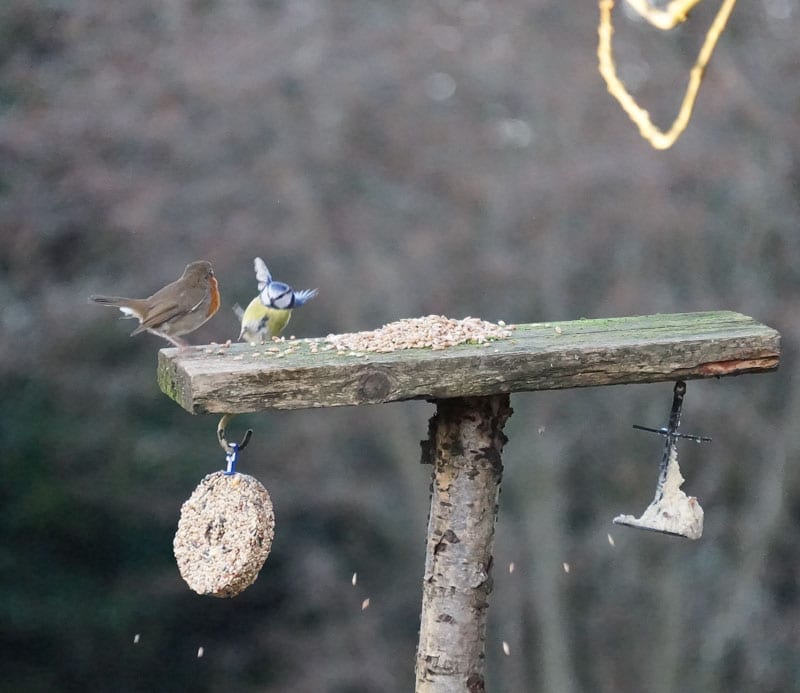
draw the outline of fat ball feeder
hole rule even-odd
[[[275,518],[270,496],[266,488],[255,478],[235,471],[239,453],[246,447],[252,435],[252,430],[248,429],[240,443],[231,443],[226,440],[226,427],[232,416],[227,414],[222,417],[217,428],[218,441],[226,454],[226,469],[205,476],[191,496],[182,506],[178,526],[173,543],[174,553],[180,574],[189,587],[198,594],[222,597],[234,597],[255,581],[270,551],[274,535]]]

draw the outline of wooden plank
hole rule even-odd
[[[480,345],[461,345],[441,350],[413,349],[388,353],[344,354],[320,350],[315,353],[305,339],[257,347],[241,344],[224,347],[194,347],[186,350],[164,349],[159,352],[158,379],[161,389],[191,413],[239,413],[265,410],[370,404],[404,400],[480,396],[526,391],[714,377],[775,370],[779,363],[780,333],[744,315],[727,311],[669,314],[516,325],[512,337]]]

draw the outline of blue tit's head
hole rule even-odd
[[[290,286],[282,282],[271,281],[265,286],[261,293],[261,299],[264,304],[269,307],[280,310],[287,310],[294,308],[295,296]]]

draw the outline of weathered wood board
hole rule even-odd
[[[526,391],[715,377],[773,370],[779,365],[780,333],[747,316],[730,311],[717,311],[515,325],[509,338],[477,345],[461,345],[441,350],[413,349],[384,353],[339,353],[335,350],[326,351],[322,339],[313,347],[303,339],[256,347],[247,345],[192,347],[184,350],[164,349],[159,352],[158,381],[162,390],[191,413],[240,413],[268,410],[371,404],[404,400],[480,396]]]

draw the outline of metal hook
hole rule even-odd
[[[672,405],[668,425],[659,429],[655,429],[633,424],[633,428],[659,434],[666,438],[665,445],[659,469],[659,478],[655,498],[656,503],[663,495],[663,487],[666,479],[670,456],[678,438],[689,439],[699,443],[704,442],[712,442],[710,437],[678,433],[683,402],[686,391],[686,385],[684,381],[677,381],[675,385]]]
[[[252,429],[248,429],[240,443],[232,443],[228,442],[225,436],[228,423],[233,418],[234,414],[224,414],[217,427],[217,437],[221,447],[225,451],[226,455],[227,468],[225,474],[231,475],[236,473],[236,464],[238,460],[239,452],[245,448],[249,442],[253,433]]]
[[[686,384],[682,381],[677,381],[674,387],[674,392],[673,401],[668,426],[656,429],[635,424],[632,427],[636,429],[659,434],[667,438],[667,447],[672,443],[675,438],[689,439],[699,443],[702,442],[711,442],[712,439],[709,437],[678,433],[678,429],[680,422],[681,411],[684,397],[686,392]]]
[[[705,436],[700,436],[673,432],[671,433],[667,427],[662,427],[658,429],[635,424],[631,425],[635,429],[659,434],[666,437],[675,438],[688,439],[698,443],[705,442],[712,442],[712,438]]]

